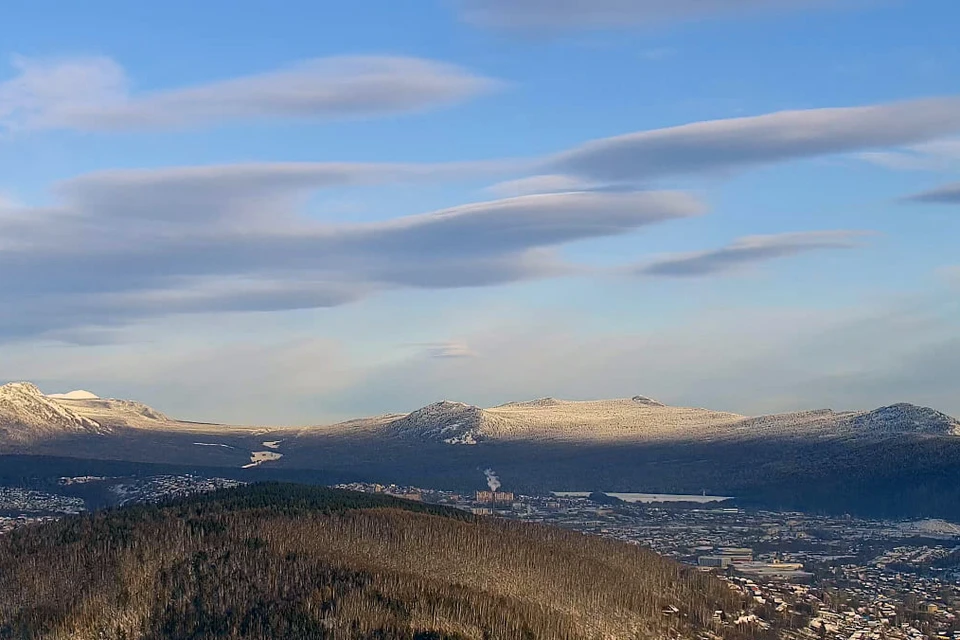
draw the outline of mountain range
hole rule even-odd
[[[339,481],[369,480],[461,489],[482,486],[483,469],[494,468],[509,488],[529,491],[574,490],[636,491],[730,495],[759,504],[885,515],[956,516],[960,511],[960,494],[955,479],[960,473],[960,421],[933,409],[902,403],[867,411],[814,410],[763,416],[746,416],[700,408],[671,407],[644,396],[607,400],[573,401],[546,398],[485,408],[445,400],[406,414],[393,414],[313,427],[233,426],[177,420],[135,401],[99,398],[89,391],[47,396],[33,384],[20,382],[0,386],[0,454],[216,468],[222,473],[260,474],[267,477],[314,477]]]

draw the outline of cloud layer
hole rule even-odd
[[[20,275],[0,281],[0,304],[17,304],[21,313],[0,319],[0,336],[67,335],[82,328],[124,323],[165,314],[303,309],[342,305],[388,289],[486,286],[581,272],[557,257],[556,248],[567,243],[628,233],[649,224],[700,213],[703,205],[681,192],[636,191],[632,185],[674,175],[724,171],[759,164],[930,141],[960,128],[960,101],[956,97],[865,107],[784,112],[760,116],[698,123],[599,140],[543,160],[440,164],[330,163],[274,163],[97,172],[56,185],[57,205],[32,209],[7,202],[0,207],[0,271]],[[494,193],[520,195],[375,223],[346,225],[319,222],[301,215],[303,205],[318,189],[502,174],[515,175],[532,170],[539,174],[496,184]],[[655,276],[711,275],[749,264],[817,249],[850,247],[856,232],[842,231],[750,237],[716,250],[669,257],[636,268],[640,274]],[[915,197],[922,201],[951,202],[957,189],[951,186]]]
[[[960,131],[960,98],[948,97],[861,107],[831,108],[779,112],[759,116],[699,122],[675,127],[633,133],[594,141],[560,154],[546,162],[548,172],[577,176],[586,180],[616,182],[644,181],[667,176],[719,172],[784,161],[855,152],[929,141]]]
[[[867,234],[862,231],[833,230],[829,231],[799,232],[745,237],[718,249],[665,258],[642,265],[635,270],[639,275],[669,277],[697,277],[725,273],[753,264],[823,249],[845,249],[857,246],[857,240]]]
[[[99,57],[53,60],[14,59],[15,77],[0,84],[0,130],[67,129],[102,131],[181,128],[232,121],[285,118],[314,119],[373,116],[410,112],[458,102],[495,88],[496,82],[451,65],[413,57],[345,56],[312,60],[272,72],[147,93],[132,93],[125,71],[111,58]]]
[[[806,7],[837,5],[839,0],[462,0],[460,4],[461,14],[466,21],[486,26],[514,29],[541,29],[623,27],[670,21],[693,20],[749,12],[791,9]]]
[[[90,174],[58,186],[61,205],[46,209],[12,209],[0,213],[0,272],[19,275],[0,281],[0,305],[20,311],[0,318],[0,336],[56,335],[57,331],[117,323],[175,313],[284,310],[342,305],[382,290],[407,287],[438,288],[482,286],[561,275],[576,269],[555,257],[553,248],[580,240],[624,234],[645,226],[701,213],[704,207],[691,196],[676,192],[573,192],[524,196],[470,204],[439,211],[364,224],[325,224],[301,215],[299,203],[317,188],[335,185],[382,182],[428,175],[432,169],[421,165],[263,164]]]

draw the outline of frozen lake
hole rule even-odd
[[[704,504],[712,502],[720,502],[733,499],[732,497],[703,495],[664,494],[646,493],[633,493],[603,492],[607,495],[631,503],[683,502],[691,502]],[[552,492],[553,495],[560,497],[588,497],[591,492]]]

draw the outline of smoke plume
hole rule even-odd
[[[496,474],[492,469],[486,469],[484,473],[486,477],[488,486],[491,491],[495,492],[501,487],[501,483]]]

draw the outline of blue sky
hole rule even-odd
[[[909,400],[959,414],[960,348],[958,242],[960,235],[960,50],[952,26],[960,22],[960,6],[947,0],[676,0],[440,0],[428,2],[23,2],[13,1],[0,24],[0,285],[0,380],[32,379],[51,392],[83,387],[104,395],[134,397],[186,418],[305,424],[416,407],[445,397],[485,405],[544,395],[578,398],[647,394],[666,402],[754,413],[826,406],[847,410]]]

